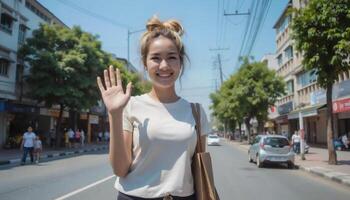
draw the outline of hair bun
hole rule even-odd
[[[169,20],[167,21],[166,21],[163,23],[164,27],[165,27],[176,32],[177,33],[181,36],[183,35],[184,31],[184,30],[180,23],[176,20]]]
[[[146,28],[148,32],[151,32],[158,29],[159,30],[163,29],[167,29],[171,30],[175,32],[181,36],[183,35],[184,31],[184,30],[180,23],[176,20],[168,20],[164,22],[161,22],[157,16],[153,16],[147,23]]]

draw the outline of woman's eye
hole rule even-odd
[[[177,59],[177,57],[169,57],[169,59],[173,59],[171,60],[176,59]]]
[[[159,58],[157,57],[151,57],[151,60],[159,60]]]

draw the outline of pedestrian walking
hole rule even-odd
[[[75,139],[74,135],[75,135],[74,131],[70,128],[68,131],[69,143],[69,148],[72,148],[72,145],[74,145],[74,141]]]
[[[34,142],[34,146],[35,160],[36,164],[38,164],[40,159],[40,156],[42,152],[42,141],[41,141],[39,136],[36,136],[36,138]]]
[[[68,131],[65,127],[64,132],[64,138],[65,146],[66,148],[70,146],[69,143],[69,136]]]
[[[101,130],[98,134],[98,142],[101,142],[102,140],[103,134]]]
[[[31,162],[32,164],[34,161],[34,157],[33,153],[34,149],[34,141],[36,137],[36,135],[33,131],[32,127],[30,125],[27,130],[28,131],[24,133],[22,137],[21,147],[20,147],[23,152],[22,160],[21,161],[21,165],[23,165],[25,164],[28,153],[29,153]]]
[[[298,131],[295,131],[292,137],[292,141],[293,147],[294,152],[298,154],[300,153],[300,143],[301,139]]]
[[[344,144],[345,148],[348,149],[349,147],[349,141],[347,136],[344,132],[344,134],[341,139],[343,144]]]
[[[79,130],[80,129],[76,129],[75,136],[74,134],[75,140],[75,148],[79,148],[78,147],[80,143],[81,138],[81,134]]]
[[[85,141],[85,133],[82,128],[80,132],[81,137],[80,142],[81,140],[81,147],[84,147]]]
[[[106,131],[104,134],[105,141],[109,142],[110,135],[109,131]]]
[[[195,120],[192,114],[190,102],[179,96],[175,90],[175,82],[184,71],[185,52],[181,37],[184,30],[180,23],[174,20],[162,22],[154,16],[147,24],[147,29],[141,39],[141,58],[152,84],[152,90],[148,93],[131,97],[131,82],[127,85],[125,93],[123,89],[120,71],[111,66],[104,73],[104,86],[99,76],[97,82],[109,115],[110,129],[110,149],[109,154],[110,162],[114,172],[118,176],[115,187],[119,191],[117,200],[150,199],[184,199],[191,200],[195,199],[193,180],[191,169],[191,163],[197,142],[197,137],[195,129]],[[206,135],[210,132],[208,122],[203,108],[201,106],[201,122],[202,134],[201,139],[204,147]]]

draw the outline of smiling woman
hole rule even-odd
[[[152,89],[149,93],[138,96],[130,97],[131,87],[129,82],[125,94],[122,87],[121,76],[119,70],[115,71],[112,66],[104,72],[105,87],[98,76],[98,83],[103,99],[108,111],[111,131],[110,140],[110,152],[109,157],[114,172],[118,177],[114,187],[119,191],[118,200],[146,199],[196,199],[191,168],[191,164],[197,142],[197,134],[195,130],[196,123],[192,114],[191,103],[177,95],[175,89],[175,83],[183,71],[185,52],[181,37],[184,31],[180,23],[174,19],[162,22],[154,16],[146,25],[147,30],[143,35],[141,41],[141,53],[142,61],[152,83]],[[201,127],[200,136],[201,144],[206,144],[205,139],[210,130],[203,108],[199,106]]]

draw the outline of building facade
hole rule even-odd
[[[25,76],[29,75],[30,66],[18,57],[17,52],[26,39],[32,35],[32,31],[38,28],[41,23],[61,25],[68,28],[64,23],[36,0],[0,0],[0,9],[1,13],[0,18],[0,109],[0,147],[10,148],[9,144],[20,142],[21,136],[28,126],[32,126],[37,134],[41,136],[43,141],[50,142],[50,130],[55,128],[59,113],[59,106],[54,106],[48,109],[43,105],[39,105],[28,97],[27,93],[30,92],[24,81]],[[92,108],[80,114],[79,119],[78,127],[84,130],[87,135],[87,141],[91,141],[97,133],[98,129],[104,125],[106,111],[100,102],[100,105]],[[69,121],[69,112],[65,109],[63,116],[62,127],[68,127]]]
[[[307,4],[308,0],[290,0],[288,4],[273,27],[276,31],[276,46],[277,44],[276,58],[278,67],[276,71],[286,82],[286,95],[279,99],[276,104],[278,115],[273,119],[275,123],[277,132],[280,133],[287,132],[289,136],[299,129],[299,113],[301,113],[305,132],[305,138],[308,143],[327,144],[326,121],[326,92],[316,83],[317,77],[313,70],[308,71],[303,68],[302,63],[302,55],[295,50],[295,44],[291,37],[292,30],[290,25],[293,18],[293,13],[287,11],[291,8],[304,8]],[[339,75],[339,78],[333,86],[333,113],[335,137],[338,137],[343,134],[349,134],[350,130],[350,83],[349,76],[350,70]]]

